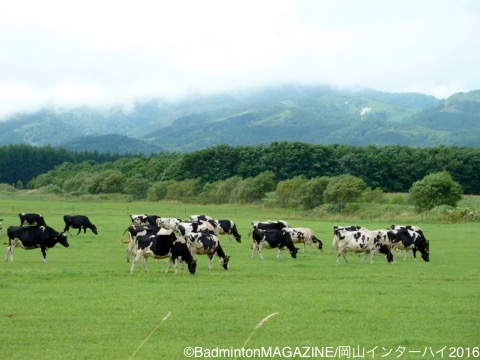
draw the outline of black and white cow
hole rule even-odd
[[[390,241],[392,249],[407,250],[412,250],[414,259],[416,262],[416,253],[418,250],[421,254],[424,261],[429,262],[429,243],[424,236],[417,232],[412,230],[403,229],[399,230],[391,230],[387,231],[387,235]],[[404,259],[406,259],[406,254]]]
[[[364,254],[361,260],[361,264],[365,259],[368,252],[371,256],[371,264],[373,264],[374,257],[378,253],[383,253],[389,263],[395,263],[394,258],[388,246],[384,240],[384,230],[366,230],[364,229],[356,231],[351,231],[344,229],[336,229],[335,234],[338,239],[337,246],[338,250],[337,255],[337,262],[338,264],[341,256],[344,258],[346,263],[348,263],[346,255],[347,252],[362,253]]]
[[[221,266],[227,271],[230,257],[224,251],[221,245],[220,239],[217,236],[206,231],[202,232],[194,233],[193,232],[185,236],[186,241],[189,248],[193,256],[196,258],[196,255],[207,255],[209,259],[209,264],[208,269],[211,270],[213,269],[213,260],[215,255],[219,257]]]
[[[128,243],[127,250],[126,249],[127,257],[127,262],[130,262],[130,257],[135,256],[138,248],[137,238],[140,236],[149,235],[154,235],[161,229],[156,226],[146,225],[135,226],[137,225],[131,225],[124,231],[123,236],[128,230],[129,235],[129,239],[122,242]]]
[[[300,227],[294,228],[287,227],[282,230],[287,231],[290,235],[294,244],[297,243],[304,243],[303,252],[304,252],[307,245],[311,246],[323,251],[323,244],[321,240],[317,238],[315,234],[311,228]]]
[[[18,215],[20,219],[20,226],[29,225],[34,225],[45,226],[46,224],[44,217],[40,214],[34,213],[19,213]]]
[[[180,219],[176,218],[159,217],[156,221],[156,226],[166,229],[174,231],[178,231],[178,228],[179,224],[183,221]]]
[[[136,252],[136,255],[131,267],[130,272],[133,273],[137,262],[142,258],[142,264],[145,272],[148,272],[146,264],[148,257],[152,257],[156,259],[169,258],[165,272],[167,274],[172,263],[174,265],[175,273],[176,275],[178,272],[178,262],[183,261],[187,263],[188,269],[191,274],[195,274],[196,270],[196,261],[193,257],[184,239],[182,238],[177,238],[175,234],[171,231],[167,234],[147,235],[139,236],[137,240],[138,242],[138,248]]]
[[[203,215],[190,215],[190,220],[193,222],[197,222],[204,221],[213,220],[213,217],[207,215],[201,214]]]
[[[182,222],[178,225],[178,229],[179,233],[183,236],[187,235],[191,233],[205,232],[205,231],[210,233],[214,235],[218,235],[218,228],[216,222],[213,220],[206,221],[202,221],[194,222],[196,221],[188,222]]]
[[[215,220],[218,225],[218,235],[227,234],[228,236],[229,241],[231,241],[231,236],[233,235],[237,242],[241,243],[241,236],[238,232],[236,225],[233,220]]]
[[[257,249],[261,259],[263,259],[262,249],[265,248],[269,249],[278,248],[279,250],[276,258],[279,259],[281,255],[282,249],[289,249],[292,258],[296,258],[298,250],[294,245],[291,237],[289,233],[283,229],[279,230],[277,229],[269,230],[255,229],[252,234],[253,239],[252,250],[252,259],[254,256],[254,254]]]
[[[157,219],[161,217],[156,215],[138,214],[131,214],[130,217],[132,226],[133,225],[137,226],[146,225],[150,225],[148,224],[155,226],[157,222]]]
[[[286,227],[289,227],[289,225],[286,221],[280,220],[272,221],[268,220],[270,221],[259,222],[261,221],[252,221],[252,225],[254,230],[256,229],[269,230],[280,230]]]
[[[339,241],[337,230],[354,231],[365,230],[369,230],[361,226],[351,225],[344,226],[342,225],[334,225],[333,230],[333,238],[331,246],[331,250],[330,252],[331,254],[333,249],[337,250],[338,246],[338,239]]]
[[[27,250],[31,249],[40,248],[42,253],[42,261],[46,263],[46,251],[59,243],[65,247],[69,246],[66,235],[64,233],[60,233],[48,226],[39,226],[36,225],[32,226],[11,226],[7,228],[8,243],[5,260],[7,262],[10,255],[10,260],[13,261],[13,254],[16,247],[20,247]]]
[[[72,216],[68,215],[64,215],[63,220],[64,218],[65,226],[63,232],[69,232],[69,228],[78,229],[78,231],[77,235],[80,234],[80,233],[83,228],[84,234],[86,234],[86,229],[90,229],[93,233],[97,235],[98,233],[96,226],[92,223],[91,222],[87,216],[81,215],[74,215]]]
[[[395,230],[406,230],[413,231],[419,234],[424,242],[429,246],[429,243],[425,236],[423,231],[420,227],[413,225],[392,225],[391,224],[390,229]],[[405,253],[404,260],[408,259],[407,258],[408,252],[412,251],[408,247],[404,249]],[[401,250],[399,246],[398,245],[395,249],[400,251]],[[416,260],[415,256],[414,259]]]

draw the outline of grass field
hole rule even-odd
[[[271,358],[291,358],[300,351],[311,358],[322,358],[319,350],[329,347],[332,352],[324,352],[324,358],[362,358],[413,359],[440,357],[475,358],[480,344],[480,275],[479,244],[480,224],[458,224],[418,223],[430,241],[430,262],[397,259],[396,265],[390,265],[379,255],[372,266],[367,259],[362,266],[357,255],[351,255],[349,264],[335,262],[335,254],[330,253],[333,221],[292,216],[287,211],[237,206],[208,206],[167,203],[78,202],[40,197],[0,197],[0,216],[3,220],[2,245],[6,240],[6,226],[19,224],[18,212],[41,212],[48,224],[57,230],[63,230],[63,214],[86,214],[99,229],[98,237],[91,233],[69,236],[70,248],[58,246],[48,252],[47,263],[42,263],[40,250],[15,249],[15,262],[0,262],[0,358],[6,359],[185,359],[186,347],[197,348],[196,358],[236,358],[220,349],[249,349],[272,348]],[[140,264],[132,275],[125,256],[126,245],[121,243],[131,213],[146,213],[185,218],[192,214],[208,214],[217,218],[234,219],[242,236],[242,243],[230,242],[222,235],[223,246],[230,257],[230,270],[224,271],[217,260],[209,273],[207,257],[198,256],[197,274],[193,275],[184,270],[177,275],[164,273],[165,261],[148,261],[150,273],[144,273]],[[251,220],[284,219],[293,225],[311,227],[324,242],[324,252],[315,252],[310,248],[293,260],[287,252],[277,261],[275,250],[264,250],[265,259],[251,258],[249,232]],[[363,221],[359,224],[372,229],[389,227],[390,222]],[[278,313],[256,329],[261,320],[273,313]]]

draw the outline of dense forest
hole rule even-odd
[[[374,146],[360,147],[341,145],[318,145],[296,142],[276,142],[269,145],[231,147],[225,144],[185,154],[173,153],[163,153],[146,156],[117,157],[110,155],[75,153],[49,147],[39,148],[24,146],[11,146],[0,148],[0,182],[13,184],[20,180],[30,188],[53,186],[66,193],[80,192],[94,194],[103,192],[134,193],[144,199],[149,188],[159,183],[193,181],[197,190],[228,179],[252,179],[266,173],[272,174],[271,179],[276,183],[301,176],[306,179],[337,176],[347,174],[360,178],[372,189],[380,189],[385,192],[408,192],[413,183],[432,173],[446,171],[461,185],[465,194],[480,194],[480,149],[467,147],[443,147],[419,148],[400,146],[378,147]]]
[[[56,166],[66,162],[74,164],[83,162],[89,160],[99,164],[105,162],[109,162],[114,161],[120,158],[129,158],[129,154],[120,155],[116,154],[92,152],[83,151],[79,152],[69,151],[62,148],[55,148],[50,146],[40,147],[35,147],[27,145],[9,145],[0,147],[0,183],[15,184],[19,182],[26,184],[35,177],[41,174],[51,170]]]

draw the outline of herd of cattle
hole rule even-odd
[[[214,256],[218,257],[223,268],[228,271],[230,258],[223,250],[219,236],[227,234],[230,241],[232,236],[240,243],[241,238],[234,220],[218,220],[206,215],[191,215],[189,221],[152,215],[139,214],[130,216],[131,223],[123,234],[128,231],[127,262],[133,257],[130,273],[134,272],[137,262],[141,259],[144,270],[148,271],[146,264],[148,257],[168,259],[166,273],[173,264],[175,273],[177,274],[180,261],[186,263],[190,273],[195,274],[197,265],[196,255],[207,255],[209,262],[208,268],[212,271]],[[337,249],[337,264],[342,256],[347,263],[347,252],[362,253],[361,263],[370,254],[372,264],[376,254],[383,254],[389,263],[395,262],[392,250],[405,250],[405,260],[408,252],[412,250],[415,261],[417,250],[425,261],[429,262],[429,242],[420,228],[416,226],[393,225],[388,229],[372,230],[359,226],[335,226],[333,229],[332,249]],[[9,226],[7,230],[8,242],[5,261],[12,260],[15,247],[27,249],[41,248],[42,260],[46,263],[46,251],[59,243],[65,247],[69,246],[66,234],[71,228],[78,229],[77,235],[89,229],[95,234],[99,234],[96,227],[85,215],[64,215],[65,228],[61,233],[47,225],[42,215],[33,213],[19,213],[20,226]],[[298,249],[295,244],[303,244],[303,252],[307,245],[323,251],[323,243],[309,227],[290,227],[286,221],[277,220],[263,222],[253,221],[251,231],[248,235],[252,237],[251,255],[253,259],[256,251],[263,260],[262,249],[278,249],[277,259],[281,257],[282,250],[288,250],[292,258],[296,258]]]

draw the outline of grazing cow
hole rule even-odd
[[[178,261],[184,261],[187,263],[188,269],[191,274],[195,274],[196,270],[196,260],[194,259],[183,238],[177,238],[174,233],[170,231],[168,234],[147,235],[139,236],[138,239],[138,247],[135,258],[130,269],[130,273],[133,273],[137,262],[142,257],[142,264],[145,272],[148,272],[146,264],[148,257],[152,257],[156,259],[169,258],[165,272],[167,274],[172,263],[173,263],[176,275],[178,272]]]
[[[69,228],[78,229],[78,231],[77,235],[80,234],[81,230],[83,229],[85,235],[87,229],[90,229],[93,233],[97,235],[98,233],[96,226],[92,223],[90,221],[88,217],[83,215],[73,215],[75,216],[64,215],[63,220],[64,218],[65,226],[63,232],[67,232],[67,231],[71,234],[69,231]]]
[[[373,264],[374,256],[379,252],[385,255],[386,258],[389,263],[395,263],[393,256],[388,246],[385,242],[383,237],[385,232],[377,230],[372,231],[363,229],[356,231],[351,231],[343,229],[335,229],[335,235],[338,239],[338,244],[337,262],[338,264],[341,256],[344,258],[346,263],[348,263],[346,256],[347,252],[363,253],[364,254],[360,261],[362,264],[368,252],[371,256],[371,264]]]
[[[252,250],[252,259],[256,250],[258,250],[261,259],[263,259],[262,249],[265,248],[269,249],[278,248],[279,250],[276,258],[279,259],[281,255],[282,250],[286,248],[290,251],[292,258],[296,258],[298,250],[294,245],[290,234],[285,229],[279,230],[278,229],[270,230],[255,229],[252,234],[253,239]]]
[[[287,227],[283,229],[288,232],[290,235],[294,244],[297,243],[304,243],[303,252],[304,252],[307,245],[312,247],[314,246],[323,251],[323,244],[321,240],[317,238],[313,231],[309,228],[301,227],[293,228]]]
[[[187,235],[191,233],[196,233],[206,231],[214,235],[218,235],[218,232],[216,224],[214,220],[207,220],[209,221],[189,222],[182,222],[178,225],[178,229],[179,233],[183,236]]]
[[[173,218],[159,217],[156,221],[156,226],[166,229],[174,231],[178,231],[178,226],[182,221],[182,220],[177,218]]]
[[[237,242],[241,243],[241,236],[238,232],[236,225],[232,220],[215,220],[218,225],[218,233],[219,235],[224,234],[228,234],[228,238],[230,242],[231,240],[231,236],[233,235]]]
[[[209,264],[208,269],[211,270],[213,269],[213,260],[215,255],[219,256],[221,266],[226,270],[228,270],[228,265],[230,256],[226,255],[221,245],[220,239],[216,236],[206,231],[202,231],[204,232],[192,233],[185,236],[186,241],[189,248],[193,256],[196,257],[197,254],[202,255],[207,255],[209,259]]]
[[[64,233],[60,233],[48,226],[39,226],[36,225],[32,226],[27,226],[23,227],[11,226],[7,228],[8,244],[8,248],[7,246],[5,261],[7,261],[10,254],[10,260],[13,261],[13,254],[16,247],[20,247],[27,250],[41,247],[40,248],[42,253],[42,261],[46,263],[46,251],[59,243],[65,247],[69,246],[66,235]]]
[[[412,225],[392,225],[391,224],[390,229],[395,230],[406,230],[413,231],[419,234],[422,238],[427,244],[427,247],[429,243],[428,241],[425,237],[423,231],[420,227]],[[409,252],[412,250],[408,247],[404,249],[405,251],[405,255],[403,260],[406,260]],[[401,251],[400,247],[396,245],[396,250]],[[413,260],[416,260],[415,256]]]
[[[387,231],[387,234],[393,249],[408,250],[412,250],[414,259],[416,262],[416,253],[418,250],[421,254],[424,261],[429,262],[429,242],[425,239],[423,235],[415,231],[404,229],[400,230],[393,230]],[[404,259],[406,259],[406,255]]]
[[[20,226],[29,225],[47,226],[44,218],[41,214],[33,213],[19,213],[18,215],[20,219]]]

